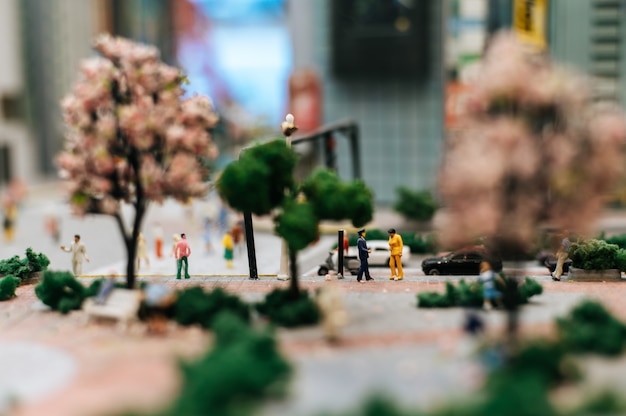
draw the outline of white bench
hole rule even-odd
[[[89,298],[84,302],[83,309],[86,315],[86,324],[92,317],[113,319],[119,321],[119,329],[125,331],[128,327],[130,322],[136,320],[141,301],[141,291],[115,288],[111,292],[104,303],[96,303],[95,298]]]

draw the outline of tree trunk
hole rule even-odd
[[[135,283],[135,270],[138,238],[146,209],[146,204],[142,197],[135,206],[136,210],[131,236],[128,241],[127,248],[128,255],[127,262],[127,289],[134,289]]]
[[[289,248],[289,265],[291,277],[290,282],[290,288],[289,290],[291,299],[299,299],[300,291],[298,281],[297,258],[297,252]]]

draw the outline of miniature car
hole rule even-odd
[[[483,261],[488,261],[496,272],[502,270],[502,261],[491,255],[488,251],[479,249],[463,249],[455,251],[443,256],[427,258],[423,260],[422,265],[423,272],[428,275],[476,275],[480,274],[480,263]]]

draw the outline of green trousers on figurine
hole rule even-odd
[[[177,260],[177,266],[178,264],[177,271],[177,279],[181,279],[181,272],[182,264],[184,261],[185,267],[185,279],[189,279],[190,277],[189,273],[188,272],[188,261],[187,256],[182,256],[181,258]]]

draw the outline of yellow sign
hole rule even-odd
[[[541,50],[545,49],[547,44],[546,39],[547,6],[548,0],[514,0],[514,7],[513,25],[515,32],[520,40],[525,43]]]

